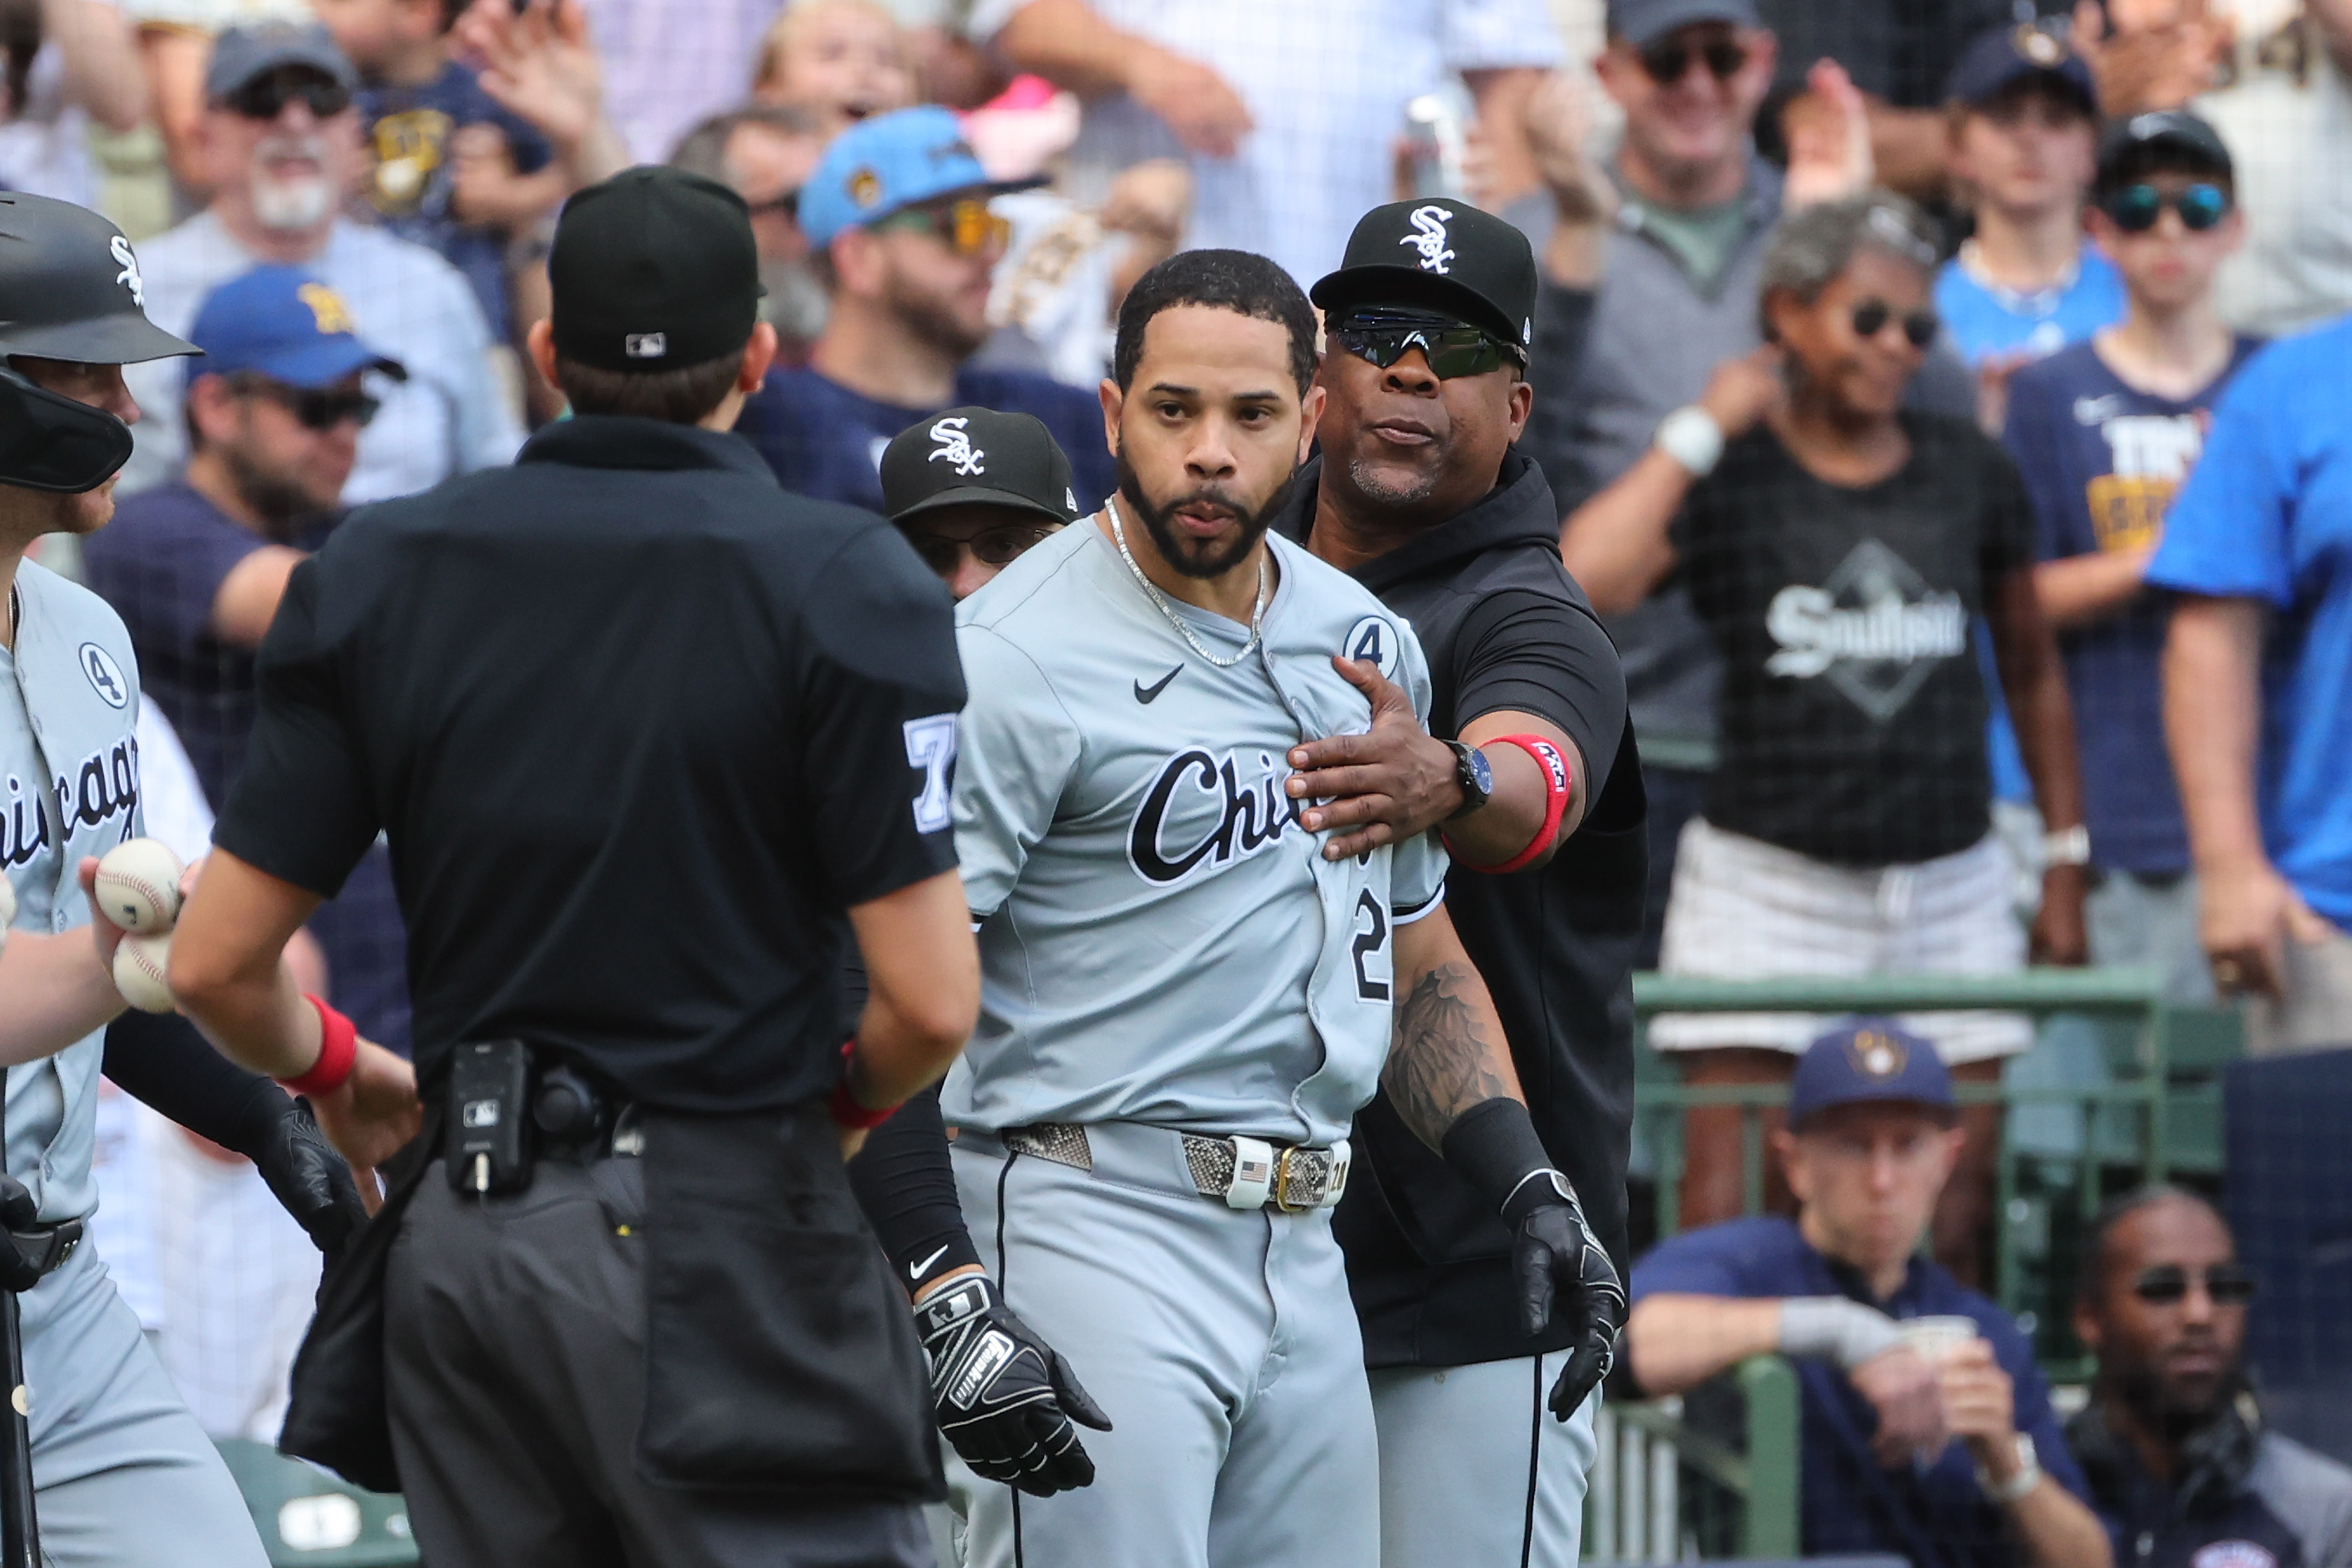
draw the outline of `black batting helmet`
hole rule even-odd
[[[16,372],[11,363],[17,355],[90,364],[123,364],[202,352],[149,321],[143,310],[143,283],[129,239],[106,217],[73,204],[27,194],[0,192],[0,483],[61,493],[92,489],[121,468],[132,448],[129,428],[116,416],[36,385]]]

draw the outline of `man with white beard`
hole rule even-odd
[[[142,248],[132,281],[151,318],[169,331],[187,331],[203,300],[218,285],[268,262],[308,268],[348,307],[352,329],[402,361],[407,380],[371,375],[368,390],[382,399],[381,412],[360,436],[357,462],[341,497],[351,505],[420,491],[457,473],[507,462],[523,436],[491,363],[492,343],[478,305],[464,278],[433,250],[339,216],[361,149],[352,97],[357,74],[322,26],[278,24],[233,28],[219,36],[206,79],[205,140],[216,181],[211,205]],[[119,489],[123,495],[152,487],[177,472],[185,456],[185,431],[177,419],[142,421]],[[142,365],[131,390],[150,407],[178,405],[184,372]]]

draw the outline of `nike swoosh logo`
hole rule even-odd
[[[1172,668],[1156,683],[1147,687],[1139,680],[1134,683],[1134,693],[1139,702],[1148,705],[1155,700],[1181,672],[1183,667],[1180,664]]]
[[[943,1245],[928,1257],[909,1265],[908,1270],[910,1280],[919,1283],[928,1270],[949,1248],[948,1245]]]

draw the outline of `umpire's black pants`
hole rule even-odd
[[[424,1560],[437,1568],[929,1568],[934,1560],[920,1511],[914,1505],[770,1499],[653,1487],[631,1461],[644,1398],[645,1307],[641,1173],[635,1159],[605,1159],[585,1166],[544,1160],[523,1194],[483,1200],[454,1194],[438,1166],[425,1174],[390,1254],[385,1302],[389,1415],[406,1500]]]

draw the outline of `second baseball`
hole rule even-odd
[[[127,932],[150,934],[170,931],[180,909],[180,880],[184,868],[176,854],[160,840],[144,837],[131,839],[109,851],[100,860],[95,875],[93,898],[100,913]]]
[[[121,995],[133,1008],[154,1014],[168,1014],[176,1010],[168,982],[171,935],[168,931],[152,934],[126,936],[119,945],[113,963],[113,978]]]

